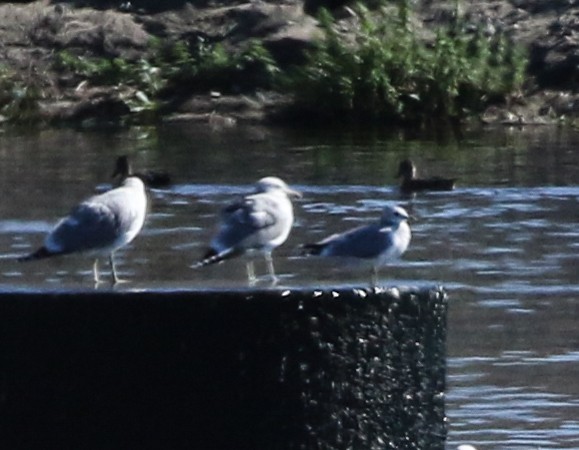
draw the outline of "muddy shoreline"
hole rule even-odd
[[[32,2],[9,2],[0,4],[0,68],[11,73],[24,86],[32,85],[40,91],[39,114],[45,123],[111,120],[131,113],[126,101],[128,86],[93,86],[73,74],[65,74],[54,70],[54,57],[59,51],[70,50],[79,55],[136,60],[145,56],[151,38],[191,41],[196,38],[219,43],[230,49],[244,48],[251,39],[260,39],[283,70],[300,59],[319,33],[314,13],[320,4],[331,7],[348,28],[348,2],[286,0],[281,2],[205,1],[170,0],[162,3],[146,0],[126,2],[76,1],[55,1],[41,0]],[[472,27],[484,27],[486,34],[505,33],[528,48],[530,57],[529,80],[525,89],[508,104],[490,107],[480,118],[480,123],[541,124],[577,123],[579,115],[579,1],[529,0],[474,1],[460,1],[460,12]],[[205,122],[214,126],[231,126],[237,123],[264,123],[290,121],[296,119],[280,113],[290,101],[287,97],[271,91],[244,89],[237,93],[201,92],[185,87],[179,91],[179,98],[168,102],[161,115],[162,120],[177,120]],[[417,23],[426,33],[449,20],[454,2],[421,0],[417,4]]]

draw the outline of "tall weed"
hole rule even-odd
[[[271,85],[278,69],[268,51],[257,41],[250,41],[246,49],[238,53],[229,52],[220,44],[209,44],[202,40],[191,46],[184,42],[171,42],[153,38],[150,44],[149,56],[131,62],[121,58],[114,59],[80,56],[75,55],[65,50],[56,55],[53,66],[56,71],[69,72],[95,85],[105,85],[110,86],[123,85],[133,88],[134,94],[124,99],[133,112],[142,113],[154,112],[160,107],[161,99],[175,92],[206,92],[213,90],[228,92]],[[242,80],[248,80],[245,86]]]
[[[0,116],[2,116],[2,120],[24,123],[31,123],[36,122],[40,119],[39,112],[39,102],[41,99],[41,90],[30,80],[25,81],[19,78],[16,73],[3,66],[0,66]]]
[[[524,51],[515,45],[504,34],[488,38],[482,32],[470,33],[461,30],[460,23],[448,28],[439,28],[433,41],[428,42],[422,39],[412,27],[408,0],[399,0],[396,13],[384,3],[373,12],[360,3],[353,8],[359,24],[353,41],[337,31],[335,20],[327,10],[320,10],[319,21],[324,36],[308,54],[306,64],[296,69],[286,78],[285,86],[294,96],[297,105],[313,114],[346,118],[424,122],[445,118],[461,118],[481,110],[491,102],[504,101],[508,96],[522,87],[527,60]]]

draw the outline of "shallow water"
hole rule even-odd
[[[44,235],[75,202],[93,193],[108,189],[115,156],[130,153],[137,169],[152,168],[170,170],[174,182],[169,188],[150,191],[151,210],[143,233],[127,248],[118,252],[117,263],[121,276],[131,281],[114,288],[123,290],[236,287],[247,287],[244,261],[239,259],[198,270],[189,268],[202,254],[212,232],[219,209],[228,199],[251,190],[251,183],[265,175],[278,175],[303,192],[304,198],[295,202],[297,222],[288,242],[273,254],[281,286],[369,284],[369,272],[300,256],[299,245],[377,218],[384,204],[400,203],[414,215],[412,245],[401,261],[381,270],[380,282],[386,285],[445,285],[451,297],[448,327],[448,376],[447,413],[449,417],[448,449],[466,442],[486,449],[579,448],[579,280],[576,267],[579,244],[579,133],[552,129],[504,129],[468,134],[459,139],[446,137],[428,138],[408,134],[288,131],[256,128],[212,130],[201,127],[167,126],[157,129],[82,131],[69,130],[7,131],[0,136],[0,291],[21,290],[92,289],[91,261],[78,256],[18,265],[13,259],[41,244]],[[412,157],[427,174],[459,177],[459,187],[454,192],[421,194],[411,198],[399,195],[394,176],[400,158]],[[263,262],[257,260],[257,271],[264,272]],[[103,272],[108,277],[108,266],[102,263]]]

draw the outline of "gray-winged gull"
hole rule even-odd
[[[411,239],[411,232],[408,223],[409,215],[404,209],[398,206],[386,206],[379,221],[365,226],[361,226],[339,234],[335,234],[313,244],[307,244],[303,246],[306,254],[327,257],[338,257],[372,266],[372,282],[376,284],[378,268],[391,260],[398,258],[406,251]]]
[[[108,254],[114,283],[118,282],[113,256],[115,251],[131,242],[135,238],[142,228],[145,220],[147,209],[147,198],[142,180],[134,176],[129,176],[118,187],[101,194],[89,198],[73,208],[68,216],[62,219],[46,237],[43,246],[29,255],[19,258],[20,262],[73,253],[86,253],[95,257],[93,268],[95,282],[99,282],[98,263],[98,258]]]
[[[219,262],[232,257],[247,253],[260,253],[264,255],[270,277],[275,282],[276,278],[271,254],[273,250],[284,243],[288,237],[294,222],[293,208],[290,197],[301,197],[300,193],[291,189],[280,179],[276,177],[267,177],[257,181],[255,193],[246,196],[222,210],[219,228],[216,234],[211,241],[209,249],[201,261],[193,266],[195,268]],[[255,281],[253,262],[250,258],[247,263],[247,272],[250,283]]]

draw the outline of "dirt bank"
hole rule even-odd
[[[23,86],[33,86],[40,94],[40,115],[48,121],[69,120],[108,119],[129,114],[132,110],[126,99],[135,93],[128,87],[118,86],[112,87],[92,86],[76,74],[54,70],[54,57],[63,49],[78,55],[137,60],[145,55],[152,37],[191,42],[200,40],[222,43],[228,49],[243,49],[252,38],[260,39],[283,69],[300,60],[318,33],[314,12],[320,4],[331,5],[347,27],[349,15],[344,1],[235,1],[135,0],[131,2],[90,0],[82,1],[43,1],[30,2],[7,2],[0,4],[0,77],[15,79]],[[527,47],[530,53],[529,82],[525,92],[509,104],[490,108],[482,117],[483,121],[515,123],[555,123],[564,118],[579,117],[579,0],[461,0],[460,12],[473,29],[482,26],[487,34],[506,33]],[[166,119],[197,120],[230,125],[238,121],[269,121],[287,102],[288,98],[268,92],[254,92],[246,86],[234,95],[221,95],[217,92],[200,92],[193,87],[180,89],[178,101],[169,102],[163,114]],[[454,1],[419,0],[417,4],[419,25],[427,31],[452,19]],[[4,97],[4,103],[22,100]]]

